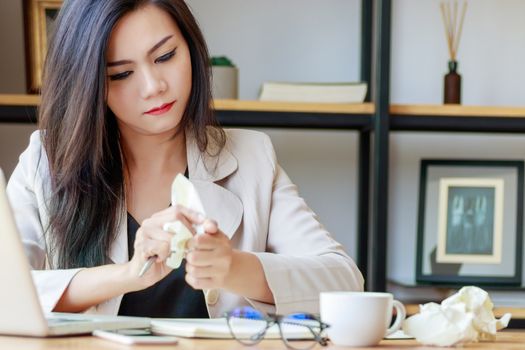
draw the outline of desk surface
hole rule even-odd
[[[100,339],[95,337],[86,336],[68,337],[46,339],[11,337],[0,336],[0,349],[13,349],[20,350],[77,349],[87,350],[102,349],[134,349],[138,350],[171,349],[185,350],[189,349],[194,350],[205,349],[216,350],[267,349],[271,350],[276,349],[285,349],[284,344],[279,340],[267,340],[262,342],[255,347],[246,347],[232,340],[207,340],[187,339],[181,338],[178,345],[127,346]],[[496,342],[483,342],[466,346],[465,349],[523,349],[525,342],[525,331],[518,331],[509,330],[498,333]],[[403,349],[434,350],[438,348],[434,347],[427,347],[418,345],[414,340],[389,340],[380,342],[380,348],[393,349]],[[318,350],[323,349],[350,349],[348,348],[332,346],[322,347],[318,346],[314,348]],[[372,348],[362,348],[367,350]]]

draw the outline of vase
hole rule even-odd
[[[454,60],[450,60],[448,63],[449,71],[444,77],[444,104],[461,104],[461,75],[457,72],[458,62]]]
[[[212,94],[214,99],[238,99],[238,71],[237,67],[229,66],[212,66],[212,75],[213,79],[212,90]]]

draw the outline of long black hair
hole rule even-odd
[[[119,132],[115,116],[107,106],[106,53],[110,35],[117,22],[126,14],[148,4],[152,4],[166,11],[177,24],[189,47],[192,67],[192,87],[190,97],[181,121],[180,130],[185,130],[187,137],[194,138],[201,152],[206,152],[209,142],[215,142],[221,150],[225,142],[225,134],[217,125],[211,105],[211,82],[208,50],[202,34],[190,10],[183,0],[66,0],[59,13],[45,63],[42,90],[42,102],[39,109],[39,126],[43,143],[49,162],[52,191],[49,201],[49,226],[45,232],[51,237],[47,252],[54,258],[50,261],[52,268],[90,267],[108,263],[110,247],[116,236],[123,210],[125,193],[123,172],[124,162],[119,141]]]

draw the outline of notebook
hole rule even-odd
[[[151,324],[151,331],[156,334],[169,335],[188,338],[228,339],[233,339],[225,318],[203,319],[184,319],[152,319]],[[310,339],[311,333],[304,327],[296,327],[287,325],[287,333],[289,338],[302,339]],[[236,336],[240,338],[248,338],[252,335],[260,331],[260,327],[254,327],[248,324],[243,327],[236,328]],[[265,339],[280,339],[281,337],[278,327],[275,323],[265,333]],[[412,337],[399,330],[384,338],[387,339],[414,339]]]
[[[152,332],[156,334],[172,335],[180,337],[193,338],[228,339],[233,339],[225,318],[201,319],[187,319],[152,319],[151,328]],[[305,339],[311,337],[311,333],[304,327],[294,326],[287,325],[290,338]],[[260,327],[254,327],[248,323],[243,327],[237,329],[236,337],[247,338],[256,333],[260,332]],[[266,330],[265,339],[280,339],[281,337],[278,326],[275,324]]]
[[[94,330],[99,329],[146,328],[150,326],[150,319],[146,318],[102,315],[58,313],[52,313],[45,315],[40,304],[35,286],[32,279],[30,266],[24,251],[23,245],[9,204],[6,192],[6,182],[2,171],[0,168],[0,276],[1,280],[0,287],[0,334],[9,335],[18,335],[43,337],[47,336],[90,333]]]

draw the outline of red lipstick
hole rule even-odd
[[[145,113],[145,114],[154,115],[161,115],[169,111],[172,107],[176,101],[173,101],[169,103],[166,103],[158,107],[156,107],[146,112]]]

